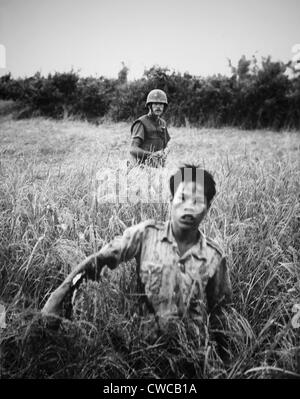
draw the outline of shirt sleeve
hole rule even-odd
[[[210,322],[210,326],[217,345],[218,352],[222,360],[226,363],[231,359],[228,350],[229,340],[226,331],[226,317],[223,311],[225,305],[231,303],[232,291],[229,273],[225,258],[223,256],[213,275],[208,282],[206,291],[207,297],[208,311],[211,315]]]
[[[232,290],[229,272],[226,261],[226,257],[222,257],[218,266],[215,271],[214,275],[209,279],[206,289],[208,308],[209,312],[217,312],[226,304],[231,302],[232,296]]]
[[[110,269],[114,269],[121,263],[129,260],[135,257],[140,253],[145,227],[144,223],[139,224],[128,228],[124,231],[123,236],[119,236],[115,237],[112,241],[104,246],[100,252],[104,259],[105,263]]]
[[[170,137],[169,132],[168,134],[168,130],[166,127],[166,143],[165,144],[167,145],[171,138]]]
[[[132,134],[132,140],[138,139],[142,141],[146,140],[145,139],[145,133],[143,124],[139,121],[134,124]]]
[[[133,138],[131,144],[132,147],[141,147],[143,142],[141,138],[137,137],[135,138]]]

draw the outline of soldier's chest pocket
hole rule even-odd
[[[145,287],[145,293],[148,297],[154,295],[158,295],[160,291],[162,282],[163,270],[163,268],[161,264],[156,263],[149,261],[144,261],[141,266],[140,273],[141,280]]]
[[[147,144],[151,146],[151,147],[155,147],[156,150],[161,149],[163,145],[163,139],[161,137],[155,136],[156,137],[151,137],[147,140]]]
[[[165,133],[163,129],[161,128],[157,128],[157,130],[150,131],[148,134],[149,139],[154,140],[163,140]]]

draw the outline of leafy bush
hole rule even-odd
[[[0,77],[0,99],[20,101],[29,111],[29,115],[42,115],[59,118],[69,115],[93,121],[106,116],[114,121],[131,121],[145,112],[145,102],[147,94],[151,89],[158,88],[166,91],[169,101],[168,111],[165,118],[176,127],[188,125],[218,127],[225,126],[235,126],[248,129],[267,128],[278,130],[285,128],[300,129],[300,77],[295,74],[291,80],[285,73],[288,66],[281,62],[273,62],[270,57],[263,58],[260,67],[255,57],[249,60],[243,55],[235,68],[229,61],[232,73],[231,77],[216,75],[205,78],[184,73],[172,72],[167,68],[154,66],[144,72],[142,78],[131,82],[127,81],[128,69],[123,63],[117,79],[97,78],[81,78],[73,71],[66,73],[57,73],[43,77],[38,73],[32,77],[13,80],[10,74]]]
[[[77,113],[81,118],[85,118],[89,120],[93,120],[95,118],[104,116],[108,111],[112,96],[115,90],[115,83],[114,81],[102,78],[98,79],[90,77],[91,78],[82,78],[78,83],[77,87],[76,96],[77,100],[72,109],[72,113],[76,115]]]

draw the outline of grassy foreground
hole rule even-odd
[[[213,172],[217,183],[218,195],[202,228],[226,250],[230,267],[234,293],[234,306],[227,316],[226,330],[230,340],[231,364],[225,367],[218,356],[208,328],[204,343],[189,339],[188,332],[179,324],[170,335],[150,345],[144,338],[135,305],[134,288],[134,261],[120,267],[98,283],[90,283],[83,291],[85,305],[73,321],[64,320],[59,331],[48,329],[39,312],[49,294],[75,265],[128,226],[147,218],[166,219],[168,215],[167,196],[164,204],[126,203],[117,204],[94,200],[102,171],[115,168],[117,162],[126,160],[129,137],[129,124],[107,124],[96,127],[82,122],[63,121],[57,122],[41,119],[18,121],[3,118],[0,122],[0,301],[6,308],[6,328],[0,328],[0,374],[2,378],[265,378],[300,377],[300,328],[296,328],[300,321],[295,312],[295,305],[300,304],[300,208],[299,204],[300,180],[300,137],[298,133],[178,128],[169,129],[172,139],[167,167],[164,171],[156,171],[165,179],[173,168],[185,161],[198,163]],[[138,170],[132,174],[132,186],[141,184],[142,176]]]

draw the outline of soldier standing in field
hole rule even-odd
[[[164,166],[167,153],[166,148],[170,138],[168,132],[166,123],[162,116],[168,105],[167,97],[165,92],[158,89],[156,89],[149,92],[146,102],[146,106],[148,109],[148,113],[135,120],[131,127],[131,140],[130,155],[132,164],[147,164],[154,167]]]
[[[126,229],[123,234],[104,246],[98,253],[92,255],[74,269],[60,286],[50,296],[42,311],[46,315],[59,315],[64,300],[83,277],[98,279],[104,266],[114,269],[122,262],[136,258],[136,272],[142,305],[143,331],[152,339],[171,331],[176,322],[183,322],[189,332],[193,331],[193,336],[204,337],[209,314],[210,325],[219,331],[216,335],[216,340],[219,346],[220,355],[226,360],[226,339],[222,331],[223,307],[231,300],[231,286],[229,273],[224,255],[216,243],[204,235],[199,226],[208,212],[216,192],[214,179],[210,173],[193,165],[186,165],[170,177],[169,184],[171,198],[170,209],[170,218],[165,222],[158,222],[154,220],[147,220]]]

